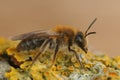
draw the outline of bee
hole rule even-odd
[[[98,19],[96,18],[95,18],[84,33],[81,31],[74,28],[63,26],[56,27],[50,30],[44,31],[40,30],[27,33],[16,36],[11,39],[14,40],[20,40],[22,41],[18,44],[16,49],[19,51],[23,51],[28,50],[28,51],[34,49],[39,48],[38,52],[35,55],[32,60],[32,64],[31,65],[35,64],[34,63],[38,58],[46,49],[47,48],[54,49],[54,52],[52,61],[52,65],[54,64],[56,57],[57,54],[59,50],[62,46],[66,46],[69,52],[75,53],[73,54],[75,55],[77,60],[81,66],[82,68],[83,66],[83,65],[80,59],[79,60],[79,56],[78,54],[75,50],[71,48],[74,45],[76,45],[86,53],[87,53],[88,49],[87,46],[87,42],[86,37],[91,34],[95,34],[97,32],[88,32],[88,31],[95,22]],[[46,46],[49,45],[49,47]]]

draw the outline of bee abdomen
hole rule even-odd
[[[35,39],[27,39],[22,41],[18,44],[17,49],[19,51],[32,50],[36,48],[41,46],[45,39],[41,39],[37,38]]]

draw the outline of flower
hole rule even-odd
[[[15,62],[21,63],[17,66],[19,66],[19,68],[17,68],[11,65],[11,62],[9,68],[11,68],[11,70],[5,72],[5,77],[9,80],[32,80],[30,79],[37,80],[75,80],[100,80],[98,79],[107,80],[111,79],[114,80],[120,80],[120,56],[119,56],[112,58],[107,55],[101,54],[103,55],[97,55],[91,52],[86,53],[88,54],[82,53],[83,51],[76,47],[74,47],[78,54],[81,60],[81,62],[85,68],[85,69],[81,67],[76,58],[74,54],[71,53],[66,50],[62,51],[63,50],[59,51],[55,62],[53,66],[51,67],[48,66],[52,63],[52,55],[53,55],[52,51],[48,50],[38,58],[32,66],[30,66],[32,62],[33,61],[29,59],[32,58],[33,58],[37,51],[37,49],[29,51],[24,51],[18,52],[16,49],[16,47],[19,42],[20,41],[13,41],[7,40],[3,38],[0,38],[0,55],[6,54],[12,59],[13,63],[12,61],[13,65]],[[9,63],[7,59],[6,62],[8,62]],[[13,57],[14,59],[11,58]],[[79,54],[80,52],[81,54]]]

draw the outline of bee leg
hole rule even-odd
[[[52,45],[53,41],[51,39],[49,48],[52,49]]]
[[[49,49],[53,49],[54,45],[53,47],[54,43],[52,38],[50,41]]]
[[[31,67],[34,63],[42,53],[47,45],[50,41],[52,39],[49,39],[45,40],[39,49],[39,50],[36,54],[32,61],[32,64],[30,65]]]
[[[50,67],[52,67],[53,66],[58,52],[60,44],[60,41],[58,39],[56,42],[55,53],[54,52],[52,63]]]
[[[70,46],[68,46],[68,49],[69,51],[74,53],[77,59],[77,60],[81,66],[81,67],[85,69],[84,65],[83,64],[79,58],[79,56],[76,51],[70,48]]]

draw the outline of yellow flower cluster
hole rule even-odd
[[[51,65],[53,56],[53,52],[50,50],[48,50],[41,55],[31,67],[30,65],[32,61],[28,59],[35,57],[34,56],[37,51],[37,48],[36,50],[26,51],[17,52],[16,47],[19,42],[20,41],[11,41],[1,38],[0,39],[0,55],[3,55],[5,51],[5,53],[12,58],[14,57],[13,62],[14,63],[19,63],[19,68],[15,68],[15,67],[11,65],[11,70],[5,73],[4,76],[9,80],[120,80],[120,56],[119,56],[112,58],[108,56],[103,54],[99,55],[94,54],[90,52],[89,51],[86,55],[83,51],[79,50],[76,46],[75,48],[79,55],[85,68],[82,68],[79,64],[74,54],[71,53],[66,50],[66,52],[64,51],[59,51],[58,55],[57,56],[55,64],[51,67],[48,66]],[[80,54],[81,53],[83,54]]]

